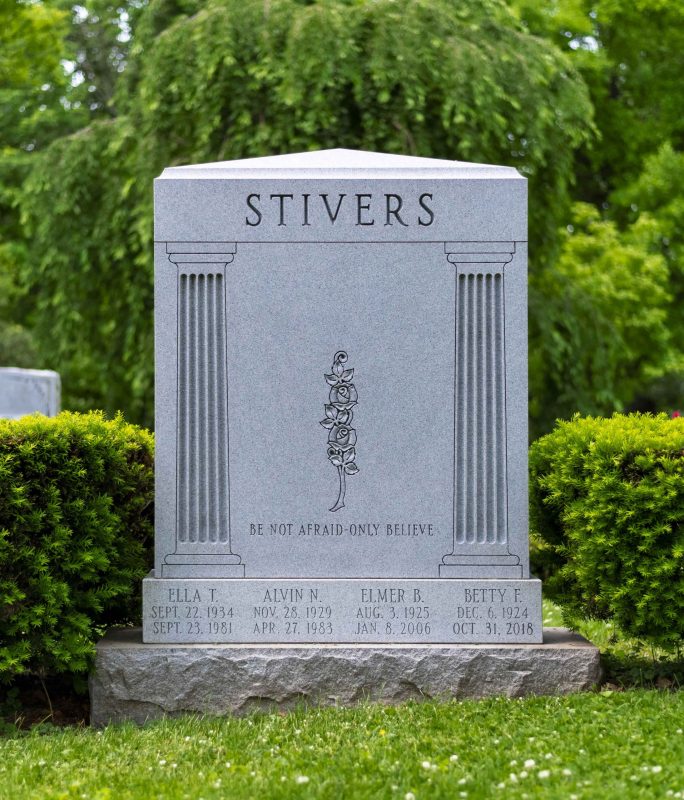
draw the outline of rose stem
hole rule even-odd
[[[336,502],[334,506],[329,510],[332,512],[336,511],[343,507],[344,507],[344,499],[346,491],[346,481],[345,474],[343,465],[336,468],[338,469],[340,485],[339,494]]]

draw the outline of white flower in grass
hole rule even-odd
[[[570,769],[566,768],[565,767],[562,771],[562,773],[564,776],[568,776],[572,775],[572,771]]]
[[[462,778],[458,780],[458,784],[461,785],[463,785],[467,783],[467,779],[466,778]]]
[[[309,777],[304,775],[300,775],[296,777],[295,782],[298,784],[305,784],[309,782]]]
[[[231,766],[231,762],[226,762],[225,765],[226,768],[230,768]]]
[[[416,800],[415,795],[413,792],[407,792],[404,797],[404,800]]]
[[[680,734],[684,733],[684,730],[680,728],[676,730],[677,735],[678,734]]]
[[[549,770],[540,770],[537,774],[538,778],[543,779],[549,778],[550,774],[551,774]]]
[[[167,763],[165,759],[162,759],[158,762],[160,766],[164,766]]]
[[[454,763],[458,761],[458,755],[454,754],[453,753],[450,757],[450,762]]]
[[[496,788],[500,789],[504,789],[505,788],[505,784],[504,782],[500,782],[497,786]]]
[[[652,774],[653,773],[658,773],[662,771],[662,766],[658,765],[655,765],[651,767]]]
[[[516,783],[518,781],[518,777],[515,773],[511,773],[509,776],[509,778],[512,783]]]
[[[524,768],[529,769],[533,768],[536,764],[535,760],[533,759],[526,759],[524,763]]]
[[[523,779],[529,776],[528,775],[527,771],[524,770],[519,773],[519,777],[522,779]]]
[[[430,769],[431,767],[431,762],[426,760],[421,762],[421,766],[425,769]]]

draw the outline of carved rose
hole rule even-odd
[[[334,405],[340,405],[344,406],[356,403],[358,399],[357,391],[354,385],[350,383],[341,383],[336,386],[332,387],[330,391],[330,403]]]
[[[354,369],[344,368],[348,358],[346,351],[338,351],[334,356],[331,374],[325,374],[325,380],[329,387],[329,403],[325,404],[325,418],[319,423],[329,431],[327,454],[329,461],[337,470],[339,482],[339,493],[336,501],[329,511],[335,512],[344,507],[346,488],[346,476],[356,475],[360,470],[356,463],[356,453],[355,446],[357,438],[356,431],[351,427],[354,413],[352,409],[356,404],[358,399],[357,391],[353,383]]]
[[[328,439],[329,443],[337,446],[342,449],[355,446],[356,440],[356,431],[353,429],[343,425],[335,425],[330,431]]]

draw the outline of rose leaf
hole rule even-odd
[[[332,419],[327,418],[321,421],[320,422],[320,423],[324,428],[329,429],[333,427],[335,423]]]
[[[337,467],[342,466],[342,458],[338,455],[334,455],[329,457],[330,462],[335,466]]]
[[[354,370],[353,368],[344,371],[341,376],[343,381],[347,382],[349,381],[353,378]]]
[[[359,473],[359,467],[354,463],[347,463],[344,468],[346,475],[353,475]]]
[[[331,386],[335,386],[338,382],[338,378],[336,375],[332,374],[325,374],[325,379],[327,383]]]

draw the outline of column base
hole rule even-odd
[[[439,577],[444,578],[523,578],[523,570],[519,557],[511,554],[472,555],[452,553],[444,556],[443,561],[439,566]]]
[[[233,554],[176,554],[167,555],[162,565],[162,578],[245,578],[245,565],[241,563],[240,555]]]

